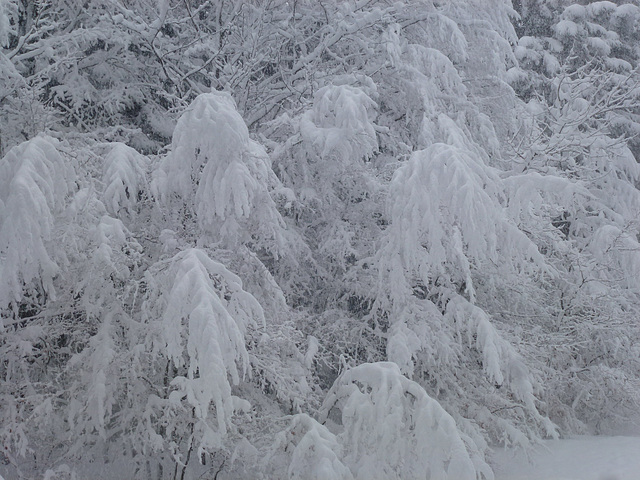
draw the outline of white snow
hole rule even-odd
[[[528,460],[524,451],[498,450],[494,452],[493,466],[496,480],[637,480],[640,476],[640,437],[622,436],[581,436],[567,439],[547,441],[530,454]]]

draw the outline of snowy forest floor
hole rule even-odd
[[[523,451],[496,450],[492,461],[496,480],[640,480],[640,436],[579,436],[555,441],[548,441],[527,456]]]
[[[491,463],[495,474],[495,480],[640,480],[640,434],[635,433],[634,436],[579,436],[555,441],[551,440],[545,442],[527,455],[523,450],[494,449]],[[10,480],[14,477],[0,466],[0,480]],[[91,474],[93,478],[108,478],[102,476],[105,472],[95,471]],[[109,478],[113,478],[114,472],[110,471]]]

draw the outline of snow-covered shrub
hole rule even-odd
[[[72,190],[73,170],[57,149],[57,141],[49,137],[39,136],[10,150],[0,162],[0,257],[2,261],[0,278],[0,308],[6,308],[10,303],[17,306],[27,293],[55,297],[53,281],[61,269],[57,262],[64,254],[55,241],[55,219],[64,209],[67,194]]]
[[[300,132],[303,140],[316,150],[318,158],[336,168],[337,167],[326,160],[334,156],[337,161],[347,164],[369,158],[377,149],[377,141],[374,127],[372,121],[377,105],[362,89],[348,85],[329,85],[318,90],[315,95],[312,108],[300,118]]]
[[[242,289],[242,283],[239,278],[198,248],[181,252],[165,264],[154,277],[146,304],[147,321],[153,324],[159,320],[157,353],[166,356],[178,373],[170,380],[171,390],[164,407],[173,410],[194,409],[194,426],[198,438],[191,443],[203,451],[223,447],[223,438],[232,426],[231,418],[236,407],[231,392],[231,384],[237,385],[248,373],[249,360],[245,345],[245,334],[248,324],[264,321],[262,309],[253,297]],[[215,415],[210,415],[210,408],[214,409]],[[182,432],[173,432],[180,437]]]
[[[544,268],[544,261],[533,243],[511,223],[500,205],[503,195],[499,179],[494,172],[462,149],[444,144],[435,144],[427,149],[415,153],[408,162],[396,172],[390,187],[389,210],[391,225],[385,233],[382,247],[378,254],[381,293],[375,300],[378,306],[385,310],[401,310],[415,297],[416,289],[421,291],[420,296],[442,287],[458,291],[474,303],[476,299],[474,279],[477,270],[500,262],[505,269],[523,269]]]
[[[246,248],[237,258],[254,255],[258,258],[246,258],[246,262],[237,262],[237,266],[253,277],[263,275],[260,271],[263,266],[283,285],[286,296],[298,297],[308,289],[310,280],[299,267],[301,263],[313,263],[308,250],[295,231],[287,228],[274,200],[288,195],[288,190],[281,185],[271,168],[271,162],[263,147],[249,138],[247,127],[237,111],[233,100],[227,93],[213,92],[198,96],[180,118],[174,133],[170,152],[162,161],[159,169],[155,172],[154,189],[157,196],[162,198],[174,225],[179,225],[191,235],[197,234],[198,242],[217,243],[222,247],[234,250]],[[272,296],[280,295],[271,291]],[[198,228],[193,230],[192,223]]]
[[[341,461],[342,448],[336,436],[324,426],[305,413],[293,416],[288,427],[277,435],[268,457],[268,463],[273,467],[279,464],[286,465],[286,477],[292,480],[314,479],[331,480],[335,479],[344,480],[354,480],[351,471]]]
[[[344,372],[336,381],[327,395],[320,412],[320,422],[335,420],[340,424],[337,438],[343,449],[343,463],[348,465],[356,479],[438,479],[475,480],[480,474],[489,479],[493,477],[490,468],[482,462],[472,442],[465,443],[452,417],[416,383],[403,376],[395,363],[363,364]]]
[[[312,103],[302,114],[292,117],[284,115],[276,122],[279,133],[289,139],[274,150],[274,169],[284,186],[290,188],[296,200],[288,217],[293,220],[316,255],[316,290],[323,292],[311,298],[304,298],[305,303],[311,300],[320,305],[346,295],[357,285],[341,278],[362,256],[373,253],[375,239],[380,231],[379,221],[383,188],[374,175],[372,164],[378,152],[375,118],[377,114],[377,106],[373,98],[377,95],[371,79],[343,76],[316,91]]]
[[[483,420],[486,429],[499,440],[503,415],[512,413],[501,407],[515,400],[526,412],[525,416],[508,420],[511,441],[522,442],[519,427],[534,435],[536,428],[541,435],[556,435],[553,425],[538,412],[531,373],[525,366],[521,357],[494,325],[494,319],[482,308],[493,308],[494,297],[509,289],[506,278],[521,278],[548,270],[544,259],[535,246],[505,213],[502,203],[504,196],[501,180],[494,171],[460,147],[442,144],[436,144],[415,153],[410,160],[396,171],[390,187],[389,212],[391,223],[384,235],[376,259],[378,282],[371,317],[386,333],[388,359],[396,363],[403,373],[425,383],[439,399],[453,389],[463,388],[469,395],[464,402],[450,401],[447,405],[451,412],[465,417],[477,415],[491,396],[499,415],[488,415]],[[532,430],[525,424],[535,418],[536,427]],[[468,433],[479,434],[473,426]],[[476,293],[476,283],[483,287]]]
[[[146,173],[148,158],[142,155],[135,150],[122,143],[114,143],[110,151],[104,159],[103,174],[104,191],[103,196],[103,201],[109,213],[115,216],[126,214],[130,216],[135,213],[139,202],[147,195],[146,180]]]
[[[73,294],[77,299],[78,313],[82,311],[82,321],[75,327],[88,337],[86,346],[70,358],[65,366],[64,379],[70,383],[69,403],[66,413],[76,440],[69,450],[86,462],[90,462],[109,451],[105,446],[118,455],[128,457],[127,449],[108,441],[115,429],[122,428],[122,424],[114,419],[114,410],[127,418],[131,390],[121,388],[130,384],[139,372],[131,363],[130,349],[138,336],[130,315],[132,305],[127,305],[125,285],[136,275],[141,262],[142,247],[120,220],[106,214],[104,205],[96,198],[92,200],[85,197],[86,191],[81,191],[71,203],[67,215],[78,215],[78,202],[85,205],[85,220],[94,224],[89,227],[82,225],[89,233],[86,238],[77,241],[74,262],[81,254],[85,267],[73,288]]]
[[[197,224],[201,230],[210,234],[214,240],[222,240],[229,246],[236,242],[249,243],[254,236],[259,245],[277,255],[283,248],[282,232],[283,222],[268,191],[277,183],[264,148],[250,139],[246,125],[236,109],[233,99],[227,93],[213,92],[198,96],[178,121],[172,140],[171,152],[165,159],[158,174],[157,185],[160,195],[172,204],[172,196],[185,203],[184,215],[195,215]]]

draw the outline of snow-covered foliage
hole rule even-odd
[[[242,281],[222,265],[208,257],[206,253],[198,249],[190,249],[181,252],[168,261],[168,265],[155,265],[159,272],[148,279],[149,292],[142,307],[147,321],[157,338],[159,353],[171,363],[166,367],[178,373],[168,380],[170,392],[166,401],[158,405],[169,416],[173,410],[192,409],[194,423],[188,449],[197,447],[198,459],[205,452],[220,448],[228,431],[232,426],[232,416],[237,405],[231,393],[231,385],[237,385],[248,373],[249,359],[245,344],[245,332],[250,323],[264,323],[263,311],[257,301],[242,289]],[[166,430],[169,436],[183,433]],[[215,416],[209,413],[210,408],[214,410]]]
[[[472,455],[478,452],[467,452],[472,445],[467,446],[461,437],[452,417],[416,383],[403,376],[395,363],[383,362],[374,364],[362,364],[343,373],[329,391],[320,411],[320,421],[336,418],[341,430],[337,437],[343,448],[344,461],[351,469],[356,479],[376,478],[403,479],[451,479],[472,480],[478,478]],[[488,466],[484,465],[484,474],[492,478]]]
[[[281,225],[281,220],[267,189],[276,182],[270,168],[268,157],[261,146],[250,139],[246,125],[238,113],[230,95],[218,92],[198,96],[189,108],[180,118],[173,135],[171,153],[164,162],[160,171],[159,188],[165,197],[173,194],[186,203],[185,215],[195,215],[200,228],[223,238],[231,245],[247,239],[238,238],[239,221],[250,218],[262,224],[256,227],[272,231],[262,235],[271,237],[275,244],[279,240],[277,230]]]
[[[444,391],[461,388],[470,395],[482,395],[487,400],[488,392],[479,393],[492,384],[498,387],[506,385],[505,393],[522,404],[524,409],[543,426],[543,434],[553,434],[553,426],[539,414],[535,402],[531,375],[515,350],[494,327],[490,315],[482,309],[487,300],[483,297],[506,288],[505,284],[491,277],[502,275],[513,278],[525,274],[538,274],[546,270],[545,260],[531,240],[510,221],[499,202],[505,197],[498,174],[462,149],[451,145],[436,144],[415,153],[395,174],[390,185],[389,205],[391,225],[386,230],[377,256],[378,284],[372,299],[374,317],[378,323],[388,323],[387,357],[399,366],[404,373],[434,382]],[[488,291],[476,294],[475,282],[493,284]],[[481,370],[465,364],[468,356],[477,357]],[[453,413],[465,407],[451,400],[448,406]],[[498,421],[490,416],[483,420],[488,423]]]
[[[545,294],[546,300],[536,308],[544,322],[546,333],[537,348],[554,345],[553,366],[559,370],[569,368],[575,383],[562,376],[553,382],[562,393],[548,401],[558,421],[573,428],[607,430],[620,420],[613,405],[595,393],[607,378],[627,378],[637,366],[617,356],[617,345],[634,343],[639,331],[618,326],[637,316],[637,309],[631,305],[637,301],[638,285],[623,280],[634,276],[639,204],[638,187],[637,116],[634,111],[638,96],[638,47],[635,23],[638,19],[638,5],[595,2],[584,5],[573,5],[569,2],[538,2],[522,19],[526,35],[520,38],[516,53],[524,74],[513,86],[528,100],[527,109],[533,121],[514,142],[515,163],[506,180],[509,190],[510,209],[559,274]],[[615,389],[622,405],[636,404],[636,394],[624,388]],[[606,410],[612,412],[598,421],[586,411],[591,408],[600,415]],[[547,26],[527,32],[533,18]],[[570,409],[560,405],[559,398],[572,399]],[[534,13],[545,4],[547,13],[539,18]]]
[[[103,201],[110,214],[116,216],[135,215],[136,207],[148,194],[146,184],[147,167],[148,159],[137,151],[121,143],[115,143],[104,161],[103,174],[102,178],[104,185]]]
[[[340,459],[342,448],[336,436],[328,430],[325,426],[306,414],[299,414],[292,417],[290,424],[284,431],[279,433],[275,441],[269,456],[270,464],[279,457],[284,459],[289,465],[286,472],[287,478],[299,480],[307,478],[353,480],[354,478],[350,470],[344,465]]]
[[[22,301],[25,295],[41,295],[55,298],[53,279],[61,269],[56,260],[64,254],[55,241],[55,217],[63,211],[67,194],[73,181],[73,170],[57,149],[55,139],[40,136],[11,149],[0,163],[0,254],[2,261],[0,292],[0,305],[16,305]]]
[[[342,373],[328,392],[319,412],[319,422],[305,414],[294,415],[286,429],[279,433],[268,457],[271,464],[289,464],[287,474],[290,479],[317,478],[368,479],[372,478],[407,479],[493,479],[491,470],[482,459],[473,441],[460,433],[452,417],[416,383],[403,376],[395,362],[364,363]]]
[[[303,230],[308,242],[315,246],[325,265],[332,271],[344,272],[356,257],[359,249],[367,248],[371,236],[376,234],[376,227],[368,223],[353,229],[354,219],[373,215],[371,203],[362,201],[375,194],[378,187],[367,164],[378,150],[375,128],[376,104],[366,92],[374,94],[369,88],[335,82],[339,85],[328,85],[318,90],[314,96],[312,106],[299,116],[292,119],[287,117],[278,121],[279,129],[290,137],[284,146],[276,149],[275,170],[290,190],[287,212]],[[344,81],[355,81],[347,77]]]
[[[108,478],[213,478],[493,478],[485,456],[491,443],[527,447],[546,437],[583,432],[610,432],[636,414],[640,399],[640,139],[639,101],[640,6],[617,1],[509,0],[277,2],[227,0],[38,2],[0,0],[0,475],[6,478],[94,477],[97,468]]]
[[[454,145],[434,144],[426,149],[414,153],[408,162],[397,170],[391,182],[389,196],[389,215],[392,224],[385,233],[385,245],[381,250],[382,257],[401,262],[401,268],[409,270],[409,276],[426,285],[433,283],[438,279],[441,285],[463,287],[471,302],[476,302],[471,270],[472,266],[482,269],[484,264],[500,262],[512,269],[544,268],[544,259],[526,236],[511,223],[500,207],[500,202],[503,197],[497,173],[483,165],[482,160],[472,158],[470,153]],[[394,270],[394,266],[382,270]]]

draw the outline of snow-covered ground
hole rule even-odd
[[[546,441],[543,447],[530,454],[529,460],[521,451],[499,450],[495,452],[493,469],[497,480],[640,480],[640,437],[622,436],[605,437],[593,436],[585,436],[555,441]]]

